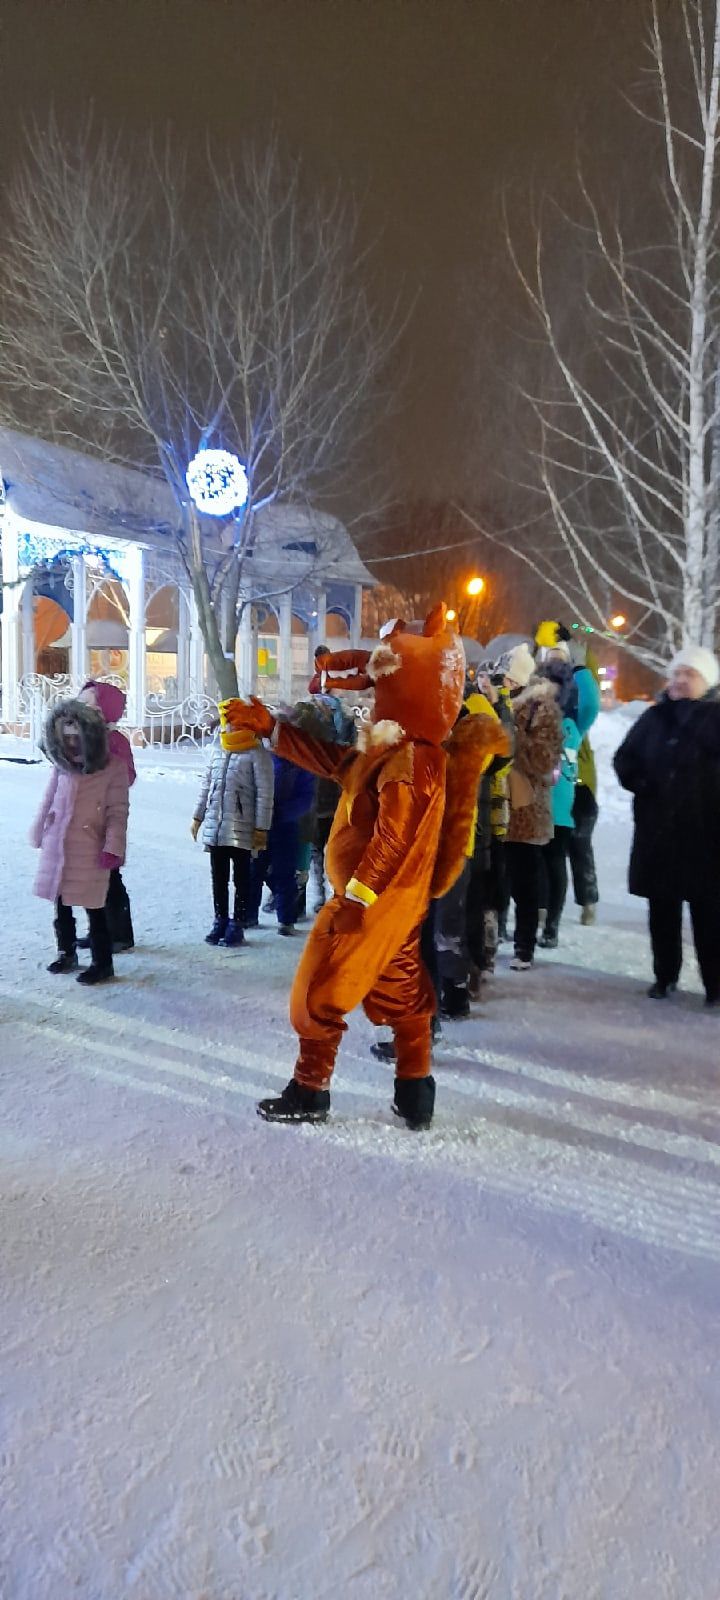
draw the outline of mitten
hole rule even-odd
[[[359,903],[351,900],[342,899],[333,914],[331,927],[334,934],[350,934],[358,932],[362,927],[365,914],[365,907]]]
[[[111,871],[119,868],[122,864],[121,858],[117,855],[103,850],[100,854],[99,860],[99,864],[102,869]]]
[[[201,826],[201,820],[198,818],[193,818],[191,823],[190,832],[194,842],[197,840],[198,833]]]
[[[257,697],[251,697],[249,701],[233,698],[221,702],[219,707],[221,718],[230,731],[248,730],[263,738],[269,738],[274,731],[276,719]]]

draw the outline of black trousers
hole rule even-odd
[[[542,849],[542,857],[545,871],[546,891],[545,897],[546,915],[546,932],[557,933],[567,893],[568,881],[567,861],[570,844],[574,830],[565,826],[556,826],[553,838]]]
[[[225,846],[212,846],[209,851],[210,856],[213,900],[215,916],[227,919],[229,915],[229,887],[231,867],[233,872],[234,894],[233,919],[241,923],[245,920],[250,876],[250,852]]]
[[[105,908],[112,944],[134,946],[134,933],[131,914],[130,899],[119,869],[113,869],[110,874]]]
[[[577,784],[575,791],[573,810],[574,828],[569,842],[568,853],[572,875],[575,903],[581,906],[598,904],[599,895],[592,837],[598,815],[598,805],[592,792],[585,784]]]
[[[667,985],[678,982],[682,964],[682,919],[683,901],[676,897],[658,896],[649,900],[649,922],[655,978],[660,985]],[[716,897],[700,898],[689,902],[694,944],[701,976],[708,1000],[720,999],[720,900]]]
[[[539,910],[540,872],[540,847],[533,844],[513,842],[506,842],[504,848],[511,895],[515,905],[515,926],[514,939],[515,953],[520,959],[529,961],[533,959],[537,935]]]
[[[88,909],[90,948],[93,965],[104,967],[112,963],[112,943],[105,908]],[[74,955],[76,950],[76,924],[72,908],[64,904],[62,900],[58,898],[55,908],[56,912],[54,924],[58,947],[63,954]]]
[[[470,959],[467,940],[466,909],[472,862],[468,859],[459,877],[449,891],[435,902],[435,946],[440,982],[460,986],[468,984],[470,965]]]
[[[506,882],[505,844],[503,839],[493,836],[490,842],[489,851],[483,853],[482,860],[474,860],[471,867],[467,898],[467,941],[471,961],[480,970],[494,961],[497,943],[497,931],[490,950],[487,946],[488,914],[495,913],[495,921],[507,913],[508,897]]]

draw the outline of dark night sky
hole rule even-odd
[[[24,112],[54,105],[61,117],[92,100],[110,122],[140,130],[169,120],[193,138],[211,129],[229,143],[274,119],[290,149],[303,151],[311,170],[323,178],[337,173],[365,196],[369,230],[381,234],[386,283],[419,298],[406,336],[412,373],[404,406],[387,439],[399,449],[401,473],[409,492],[452,493],[463,475],[471,431],[465,368],[472,336],[469,285],[486,290],[494,315],[512,317],[498,217],[498,189],[505,183],[561,189],[573,162],[576,134],[610,188],[625,134],[615,87],[637,79],[642,63],[642,0],[350,0],[0,0],[0,136],[4,167],[12,164]],[[502,365],[502,332],[493,335]]]

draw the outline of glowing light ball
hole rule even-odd
[[[201,450],[190,462],[186,472],[186,480],[191,497],[198,510],[207,515],[216,516],[227,516],[244,505],[248,497],[249,487],[246,471],[238,457],[227,451],[216,449]]]

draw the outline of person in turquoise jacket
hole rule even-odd
[[[571,663],[552,653],[538,669],[538,675],[551,681],[555,686],[562,718],[563,745],[552,791],[553,837],[542,849],[547,884],[545,927],[539,941],[542,948],[557,948],[559,925],[567,894],[568,880],[567,864],[569,847],[574,828],[573,812],[578,772],[578,760],[582,739],[579,723],[579,687]]]

